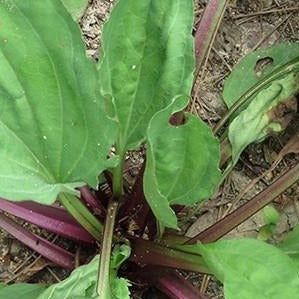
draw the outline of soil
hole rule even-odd
[[[197,91],[190,105],[192,113],[200,117],[212,126],[224,115],[226,108],[221,99],[221,94],[224,82],[235,64],[246,54],[256,49],[266,47],[282,41],[299,41],[299,26],[298,1],[294,0],[236,0],[230,2],[206,63],[199,76],[201,79],[197,86]],[[269,169],[290,138],[299,131],[299,119],[298,112],[283,134],[273,136],[261,143],[249,146],[242,155],[240,161],[228,177],[218,192],[213,198],[204,205],[190,209],[181,218],[181,228],[188,236],[192,237],[222,217],[228,209],[234,204],[237,197],[254,179]],[[36,282],[55,283],[68,275],[67,271],[52,265],[11,237],[4,231],[0,230],[0,282]],[[100,55],[101,35],[102,25],[107,20],[114,1],[102,0],[92,0],[89,5],[79,23],[81,27],[87,50],[87,54],[97,60]],[[272,239],[278,240],[298,223],[299,215],[299,184],[297,183],[278,198],[273,204],[280,214],[280,220]],[[267,186],[289,168],[299,162],[299,152],[287,154],[273,171],[269,173],[252,187],[236,205],[236,207],[247,201]],[[213,277],[204,276],[192,273],[183,273],[211,299],[224,298],[222,287]],[[228,234],[225,238],[239,237],[243,236],[257,237],[260,229],[264,224],[263,210],[261,211]],[[127,169],[128,179],[133,179],[139,171],[132,166],[143,162],[143,152],[135,152],[128,156]],[[67,248],[75,250],[74,245],[35,227],[19,221],[29,229]],[[196,0],[196,14],[195,25],[199,21],[207,1],[203,0]],[[135,298],[140,298],[137,293]],[[298,10],[292,10],[296,6]]]

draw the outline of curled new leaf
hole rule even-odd
[[[285,128],[295,114],[297,107],[295,96],[299,90],[299,44],[284,43],[276,45],[269,49],[265,49],[252,53],[244,58],[234,69],[225,84],[223,95],[224,101],[230,109],[239,101],[243,103],[232,116],[228,131],[228,137],[232,146],[232,163],[236,163],[241,153],[249,143],[263,141],[271,132],[280,132]]]
[[[299,72],[297,73],[291,73],[280,79],[273,81],[270,86],[262,90],[252,99],[247,108],[241,111],[239,115],[235,117],[229,126],[229,131],[228,136],[232,146],[232,155],[233,163],[236,163],[242,151],[251,143],[261,141],[273,132],[279,132],[286,128],[287,125],[296,111],[296,100],[294,96],[299,90]]]
[[[28,0],[0,0],[0,13],[1,24],[0,37],[0,110],[0,196],[8,199],[17,200],[30,199],[49,204],[54,202],[60,192],[75,193],[74,188],[87,184],[97,187],[97,176],[107,165],[106,155],[115,139],[116,127],[112,121],[106,117],[97,87],[98,83],[96,67],[86,56],[79,29],[59,0],[46,0],[42,1]]]
[[[148,135],[147,161],[144,179],[144,188],[145,196],[158,220],[167,227],[177,228],[177,221],[174,213],[170,207],[171,204],[191,205],[197,202],[208,198],[212,193],[219,181],[220,173],[218,168],[219,162],[219,144],[217,140],[213,135],[209,127],[200,119],[190,114],[186,114],[186,124],[179,126],[172,126],[168,121],[172,114],[183,109],[188,102],[188,97],[178,97],[166,108],[155,115],[149,124]]]

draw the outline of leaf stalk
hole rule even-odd
[[[200,256],[185,252],[178,249],[169,247],[169,245],[165,244],[159,244],[151,241],[147,241],[142,239],[137,239],[132,242],[132,251],[134,253],[130,256],[130,260],[140,265],[153,265],[166,267],[170,268],[203,273],[211,273],[211,272],[206,265],[203,260]]]
[[[172,299],[186,299],[184,298],[193,299],[207,299],[207,297],[200,293],[200,291],[196,288],[187,280],[180,274],[173,271],[173,272],[160,278],[156,286],[159,290],[166,294]]]
[[[79,223],[98,241],[100,240],[100,234],[103,230],[103,226],[99,221],[85,206],[76,196],[64,193],[63,193],[59,195],[59,199],[61,203],[67,210],[77,221]]]
[[[112,248],[114,227],[120,199],[122,195],[123,191],[123,171],[125,155],[121,153],[120,158],[120,162],[115,169],[112,182],[113,190],[113,196],[109,201],[105,224],[100,257],[100,262],[98,276],[97,292],[99,296],[99,299],[106,299],[110,297],[110,263]]]
[[[124,154],[120,154],[120,162],[116,167],[113,174],[113,182],[112,180],[113,197],[115,200],[119,200],[121,198],[123,191],[123,171],[125,155]]]
[[[110,290],[110,261],[112,249],[113,236],[114,228],[115,221],[118,208],[118,201],[111,199],[109,202],[106,219],[104,230],[102,246],[101,250],[100,263],[98,277],[97,294],[98,292],[99,298],[97,299],[105,299],[109,298]]]
[[[77,241],[87,243],[94,243],[94,239],[66,210],[59,207],[49,206],[44,205],[31,201],[18,202],[14,202],[6,200],[0,198],[0,210],[11,214],[33,224],[64,237]]]
[[[2,213],[0,213],[0,227],[6,231],[28,247],[40,254],[51,261],[62,267],[69,269],[73,269],[74,267],[75,256],[71,253],[62,248],[43,238],[28,231],[20,225],[15,222]]]
[[[261,192],[256,196],[252,199],[239,208],[194,237],[188,240],[185,244],[194,244],[198,241],[205,243],[213,242],[217,240],[229,232],[237,226],[249,218],[271,202],[284,191],[295,183],[299,180],[299,163],[274,182],[266,189]]]

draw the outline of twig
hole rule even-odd
[[[292,15],[293,14],[290,14],[280,22],[270,31],[252,48],[252,51],[254,51],[258,48],[259,48],[261,44],[271,36],[275,31],[289,19]]]
[[[210,275],[205,274],[203,277],[203,278],[200,288],[200,293],[204,294],[205,293],[209,283],[210,277]]]
[[[7,284],[15,280],[20,277],[23,273],[29,271],[41,258],[42,260],[42,256],[40,254],[37,258],[21,271],[20,270],[17,274],[5,281],[5,284]]]
[[[283,175],[274,182],[266,189],[261,192],[256,196],[252,199],[227,216],[194,237],[188,240],[185,244],[193,244],[199,240],[204,243],[212,242],[217,240],[226,234],[234,228],[249,218],[268,204],[288,188],[298,181],[299,177],[299,164],[295,166]]]
[[[245,14],[240,14],[232,17],[233,20],[238,19],[249,17],[257,16],[262,15],[270,14],[275,13],[279,13],[279,12],[283,13],[293,11],[299,10],[299,6],[297,7],[291,7],[287,8],[275,9],[268,10],[256,12]]]
[[[231,73],[232,70],[232,67],[228,64],[222,55],[213,47],[212,48],[213,52],[217,55],[228,69]]]
[[[46,268],[53,277],[57,282],[60,282],[61,280],[54,272],[50,267],[46,267]]]

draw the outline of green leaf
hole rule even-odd
[[[268,49],[263,49],[252,53],[243,58],[240,63],[236,66],[225,83],[223,94],[223,98],[228,107],[235,111],[232,115],[231,121],[228,132],[228,136],[232,146],[232,165],[236,163],[241,153],[246,147],[250,143],[263,141],[271,132],[279,132],[283,130],[291,119],[292,111],[296,105],[294,96],[299,90],[299,43],[282,43],[274,46]],[[233,107],[239,102],[243,103],[237,110]]]
[[[74,189],[87,183],[93,187],[97,187],[97,175],[109,165],[106,157],[115,138],[117,130],[116,124],[105,116],[103,104],[98,88],[98,77],[95,65],[86,55],[79,29],[59,0],[36,1],[32,0],[1,0],[0,11],[1,26],[0,35],[0,105],[1,109],[0,120],[0,196],[14,200],[32,199],[47,204],[53,203],[60,192],[76,193]]]
[[[117,277],[117,272],[120,267],[125,260],[129,257],[131,253],[131,248],[128,246],[124,245],[120,245],[116,244],[114,248],[111,256],[110,273],[110,281],[111,297],[114,299],[130,299],[130,293],[129,288],[131,285],[126,279]]]
[[[36,299],[66,299],[80,296],[84,298],[92,298],[96,296],[96,290],[97,274],[99,263],[99,256],[97,256],[88,264],[80,267],[73,271],[69,277],[62,281],[58,283],[52,285],[40,295]]]
[[[235,67],[225,84],[223,94],[223,99],[232,112],[231,122],[228,131],[228,136],[232,146],[232,166],[236,163],[241,153],[250,143],[263,141],[271,132],[281,132],[287,125],[295,111],[296,102],[294,96],[299,90],[299,43],[283,43],[274,46],[268,49],[259,50],[248,55]],[[236,103],[240,106],[237,110]]]
[[[276,225],[278,222],[280,218],[280,214],[279,213],[272,205],[268,205],[263,209],[264,219],[265,224],[270,225]]]
[[[192,83],[192,75],[194,68],[193,39],[191,34],[193,23],[193,0],[145,0],[141,1],[131,0],[120,0],[113,9],[110,19],[104,27],[103,38],[103,58],[99,65],[100,81],[102,93],[105,97],[111,114],[119,122],[120,134],[117,144],[117,150],[122,156],[126,150],[135,148],[145,141],[147,128],[150,120],[155,113],[169,105],[174,97],[181,94],[189,94]]]
[[[292,72],[279,79],[272,81],[269,86],[259,91],[246,108],[235,117],[229,126],[228,136],[232,147],[232,156],[233,164],[236,163],[241,153],[250,143],[263,141],[271,132],[279,132],[283,130],[291,119],[292,106],[296,105],[294,96],[299,90],[299,69],[298,72]]]
[[[115,270],[113,271],[117,271],[125,260],[130,256],[131,252],[131,251],[130,247],[123,245],[116,244],[112,252],[111,259],[111,268]]]
[[[179,97],[174,99],[172,104],[156,114],[150,122],[148,132],[148,143],[146,168],[144,176],[144,188],[145,196],[158,220],[164,225],[173,228],[177,228],[177,222],[176,217],[169,205],[175,204],[190,205],[210,197],[214,189],[219,182],[220,178],[220,172],[218,168],[219,162],[219,145],[218,140],[214,137],[210,128],[200,119],[190,114],[185,113],[186,123],[180,126],[172,126],[169,122],[170,116],[175,112],[180,111],[185,107],[188,102],[188,97]]]
[[[235,67],[225,82],[223,93],[223,97],[224,101],[229,108],[244,94],[257,83],[263,80],[272,73],[276,71],[280,68],[294,59],[298,58],[299,48],[299,43],[287,43],[281,43],[266,49],[262,49],[245,56]],[[293,71],[290,68],[289,71]]]
[[[14,284],[7,286],[1,286],[0,293],[0,299],[21,299],[19,298],[26,299],[32,299],[36,298],[46,289],[46,285],[36,284],[16,283],[18,284]]]
[[[263,210],[264,225],[259,229],[258,235],[258,239],[264,241],[268,240],[274,233],[278,222],[280,218],[280,214],[279,213],[272,205],[267,205]]]
[[[281,243],[277,245],[278,247],[279,248],[285,252],[295,263],[297,267],[297,268],[299,272],[299,225],[297,225],[288,235],[286,239]]]
[[[126,279],[122,278],[118,278],[111,281],[112,299],[130,299],[130,292],[129,288],[131,285]]]
[[[88,0],[61,0],[64,5],[72,16],[75,21],[79,19],[83,14],[88,4]]]
[[[99,261],[99,256],[96,256],[89,264],[82,266],[73,271],[71,275],[66,279],[58,283],[51,286],[40,295],[36,299],[57,299],[82,298],[89,299],[98,297],[96,291]],[[117,271],[120,265],[120,261],[127,259],[130,254],[130,248],[124,244],[115,248],[112,255],[117,262],[116,263],[112,262],[112,266],[110,274],[111,298],[106,299],[130,299],[130,293],[128,288],[130,285],[128,281],[122,278],[117,278]]]
[[[197,249],[200,254],[219,280],[223,282],[224,286],[225,299],[266,299],[297,298],[299,290],[299,277],[296,267],[291,259],[280,250],[275,247],[258,240],[250,239],[241,239],[239,240],[233,240],[219,241],[211,244],[190,246],[194,252]]]

